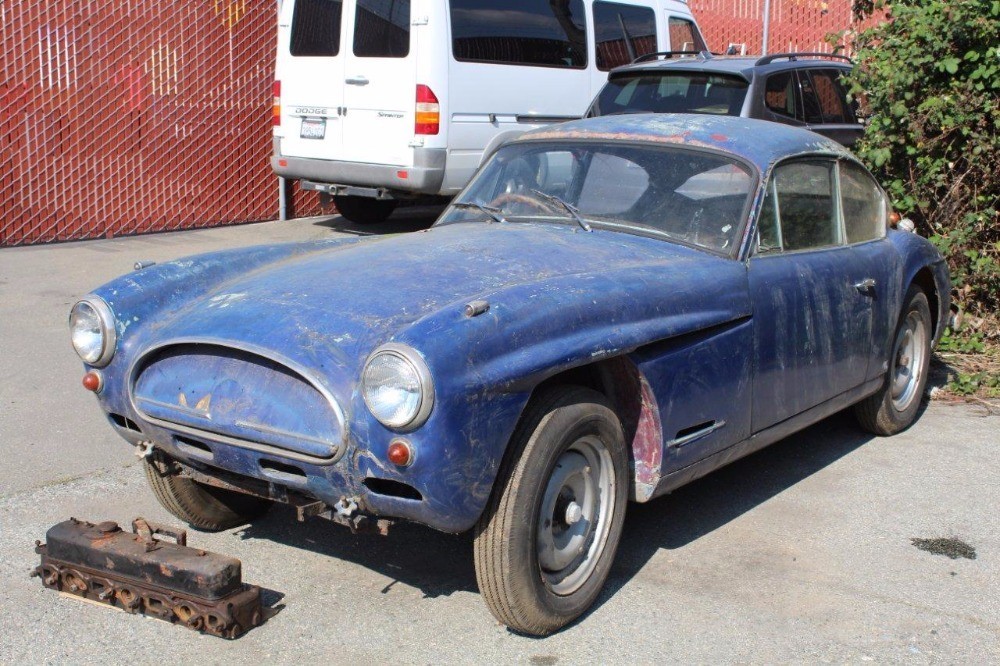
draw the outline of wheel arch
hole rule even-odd
[[[583,386],[599,392],[609,400],[622,425],[631,469],[629,480],[629,499],[641,502],[648,501],[659,478],[662,462],[663,446],[662,427],[659,411],[651,386],[636,364],[626,354],[565,370],[547,378],[535,386],[529,399],[528,404],[541,392],[555,386]]]
[[[932,330],[934,331],[933,339],[935,343],[939,340],[944,328],[947,323],[947,317],[942,323],[941,300],[935,278],[930,268],[925,266],[916,272],[912,279],[910,284],[918,286],[924,293],[928,300],[931,317]]]

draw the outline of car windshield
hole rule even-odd
[[[699,72],[665,72],[667,73],[617,76],[608,81],[593,104],[589,115],[596,116],[626,113],[689,113],[740,116],[749,83],[741,77]]]
[[[739,237],[744,212],[755,178],[745,165],[720,154],[692,148],[632,143],[590,141],[582,143],[514,143],[498,150],[439,219],[438,224],[474,221],[488,223],[544,222],[570,224],[586,230],[601,228],[655,236],[727,254],[731,253]]]

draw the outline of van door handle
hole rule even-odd
[[[876,284],[876,281],[871,278],[867,278],[853,285],[860,293],[867,295],[873,295]]]
[[[352,85],[357,85],[362,86],[366,85],[370,82],[366,77],[362,75],[357,76],[349,77],[345,79],[345,83]]]

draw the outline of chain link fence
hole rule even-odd
[[[278,185],[268,163],[271,148],[270,107],[277,1],[265,0],[0,0],[0,242],[0,246],[102,237],[274,219],[278,212]],[[770,50],[829,50],[822,36],[851,26],[850,0],[771,0]],[[747,53],[760,53],[764,0],[689,0],[712,50],[720,50],[732,43],[746,45]],[[319,212],[316,195],[296,190],[294,203],[297,215]]]

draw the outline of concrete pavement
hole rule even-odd
[[[873,439],[856,429],[848,415],[839,415],[655,502],[630,506],[621,548],[606,591],[590,614],[552,638],[532,639],[512,634],[493,620],[476,592],[469,535],[447,536],[419,526],[395,526],[388,537],[355,536],[322,520],[299,525],[282,506],[256,524],[217,534],[191,533],[191,543],[242,558],[246,579],[268,589],[266,600],[280,610],[266,625],[234,643],[205,637],[166,624],[61,598],[26,576],[36,561],[31,545],[52,524],[70,516],[126,523],[137,515],[175,523],[152,499],[129,447],[112,433],[90,396],[79,386],[81,367],[67,340],[66,317],[73,300],[141,260],[161,261],[193,253],[253,243],[328,237],[340,233],[382,233],[420,229],[433,218],[430,211],[401,211],[384,226],[356,228],[337,217],[79,243],[0,250],[0,449],[5,459],[0,469],[0,582],[6,595],[0,607],[0,662],[203,663],[404,662],[569,664],[591,662],[913,662],[983,663],[1000,661],[1000,478],[998,420],[972,407],[931,403],[914,428],[891,439]],[[953,560],[914,548],[911,538],[958,537],[976,549],[977,558]]]

